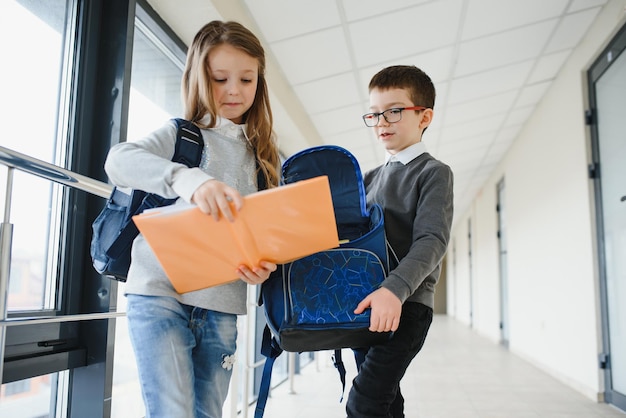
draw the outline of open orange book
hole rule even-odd
[[[132,218],[156,255],[176,291],[183,293],[231,282],[239,279],[236,270],[242,264],[253,267],[263,260],[281,264],[321,251],[337,247],[339,242],[328,176],[321,176],[244,196],[244,205],[239,212],[233,209],[235,219],[233,223],[221,217],[218,222],[195,206],[189,206],[183,209],[173,206],[151,210]]]

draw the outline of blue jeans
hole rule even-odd
[[[127,313],[129,332],[135,354],[146,411],[146,418],[221,418],[223,405],[228,392],[235,357],[237,330],[236,324],[237,316],[181,304],[173,298],[128,294],[127,299]]]
[[[433,310],[425,305],[419,303],[405,302],[402,308],[399,328],[389,341],[369,348],[351,388],[346,406],[347,418],[404,418],[404,399],[400,392],[400,382],[412,360],[422,348],[433,318]]]

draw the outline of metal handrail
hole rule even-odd
[[[13,173],[15,169],[76,189],[90,193],[107,199],[113,190],[111,185],[71,171],[66,169],[7,148],[0,146],[0,163],[8,167],[5,205],[4,212],[0,226],[0,336],[0,382],[2,381],[7,327],[12,326],[104,319],[109,319],[124,316],[126,312],[111,312],[53,316],[42,316],[7,319],[8,311],[7,303],[8,293],[8,283],[10,270],[12,237],[13,226],[10,222],[10,214],[13,185]]]
[[[4,147],[0,146],[0,163],[27,173],[35,175],[51,181],[75,188],[105,198],[110,196],[112,189],[111,185],[71,171],[66,169]]]

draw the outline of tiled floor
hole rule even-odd
[[[464,325],[446,316],[436,316],[424,348],[410,367],[403,382],[403,393],[406,399],[405,412],[407,418],[625,418],[626,414],[607,404],[598,404],[563,384],[496,344],[480,336]],[[345,402],[339,403],[341,388],[337,373],[330,360],[328,352],[319,353],[317,363],[306,366],[300,375],[296,375],[293,385],[295,393],[290,393],[290,385],[287,381],[273,390],[265,412],[265,418],[345,418]],[[355,375],[351,353],[346,351],[344,355],[350,379]],[[249,418],[253,416],[254,404],[248,414]]]

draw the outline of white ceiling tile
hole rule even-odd
[[[550,20],[508,31],[462,43],[460,45],[456,75],[460,76],[490,69],[538,57],[548,40],[558,21],[555,19]]]
[[[505,112],[511,108],[517,95],[517,91],[509,91],[504,93],[473,101],[455,105],[449,105],[443,113],[442,117],[445,121],[446,125],[454,125],[490,115]]]
[[[318,113],[330,109],[339,108],[354,104],[358,102],[359,94],[354,74],[350,72],[317,80],[312,82],[301,84],[294,86],[294,90],[297,95],[308,112],[312,114]]]
[[[438,152],[437,150],[441,141],[439,137],[437,136],[433,136],[432,137],[430,128],[424,133],[422,137],[422,141],[427,147],[428,152],[434,153]]]
[[[488,165],[490,166],[498,163],[502,159],[504,154],[507,151],[500,148],[497,148],[498,152],[494,152],[495,148],[491,147],[485,156],[482,162],[483,164]],[[510,144],[507,147],[508,150],[508,147]]]
[[[525,106],[527,107],[516,108],[515,110],[511,111],[506,120],[504,126],[517,126],[525,123],[529,116],[531,115],[535,108],[535,106]]]
[[[367,128],[363,124],[363,130],[361,127],[340,133],[325,136],[324,141],[325,144],[341,146],[352,152],[353,149],[364,147],[372,149],[378,145],[375,138]]]
[[[362,172],[365,172],[383,163],[384,162],[385,154],[383,147],[377,143],[366,131],[356,130],[326,137],[325,142],[326,144],[342,146],[354,155],[358,162]]]
[[[529,105],[533,105],[539,102],[547,90],[550,86],[549,80],[544,82],[535,84],[527,86],[522,89],[518,98],[514,106],[523,107]]]
[[[497,114],[493,114],[486,118],[475,119],[464,123],[453,125],[447,125],[442,128],[442,140],[446,142],[455,142],[462,139],[471,138],[489,133],[495,133],[498,129],[504,120],[506,113],[501,113]]]
[[[429,75],[433,83],[443,82],[449,78],[452,70],[453,56],[453,47],[443,47],[436,50],[430,51],[420,54],[403,58],[399,58],[362,69],[360,73],[366,89],[372,76],[385,67],[393,65],[414,65],[422,70]]]
[[[500,162],[512,144],[513,141],[505,140],[500,141],[494,141],[490,148],[485,156],[483,163],[486,164],[494,164]]]
[[[600,8],[596,8],[568,15],[562,20],[545,51],[547,53],[558,51],[575,47],[584,36],[591,23],[599,12]]]
[[[326,112],[322,112],[311,116],[311,118],[317,128],[322,138],[352,130],[361,129],[364,136],[368,134],[368,129],[363,122],[361,117],[363,113],[362,112],[361,106],[349,106],[346,107]]]
[[[477,179],[479,183],[484,183],[484,182],[491,174],[496,167],[496,164],[491,163],[493,164],[484,164],[475,172],[475,176],[479,179]]]
[[[435,109],[436,113],[441,113],[447,107],[449,102],[448,98],[449,90],[449,84],[446,80],[446,82],[438,82],[434,83],[436,92]]]
[[[553,79],[557,74],[564,63],[571,53],[571,49],[543,56],[538,60],[527,82],[530,84]]]
[[[527,77],[532,67],[532,62],[528,61],[521,63],[483,72],[469,76],[455,79],[451,81],[449,101],[450,104],[464,103],[470,101],[502,93],[511,90],[520,88]]]
[[[296,1],[288,0],[246,0],[246,4],[253,18],[263,33],[263,37],[266,42],[272,42],[339,25],[341,24],[335,0],[300,0]]]
[[[428,138],[431,143],[438,143],[440,140],[441,132],[445,122],[444,116],[446,113],[446,108],[444,103],[436,104],[434,110],[433,119],[426,132],[424,138]]]
[[[517,126],[513,126],[503,127],[498,133],[496,137],[494,144],[504,144],[502,143],[511,144],[516,139],[522,128],[522,124]]]
[[[495,131],[494,133],[472,137],[464,138],[460,140],[445,142],[440,145],[438,149],[438,153],[445,158],[457,159],[468,153],[477,152],[476,150],[484,150],[481,152],[485,153],[495,139]]]
[[[492,173],[496,165],[492,163],[490,164],[482,164],[474,173],[472,177],[472,185],[479,185],[479,192],[484,188],[485,183]]]
[[[608,0],[573,0],[570,5],[568,12],[573,12],[598,6],[602,6],[606,4]]]
[[[470,149],[463,153],[450,154],[442,153],[441,154],[442,161],[451,166],[453,170],[458,172],[463,171],[471,171],[473,172],[482,160],[488,149],[488,145],[483,147]]]
[[[471,183],[471,176],[473,170],[466,170],[464,171],[456,170],[451,166],[454,177],[454,192],[455,202],[457,202],[459,197],[460,197],[461,193],[467,189]],[[454,208],[456,214],[458,207],[456,203]]]
[[[350,55],[341,28],[335,28],[271,44],[271,48],[280,64],[284,74],[291,84],[298,84],[333,75],[347,72],[351,70]]]
[[[425,3],[431,0],[395,0],[391,2],[378,0],[339,0],[343,5],[346,17],[348,21],[357,20],[373,16],[377,16],[405,8],[412,7],[418,4]]]
[[[179,2],[173,2],[169,0],[147,0],[151,7],[157,12],[159,16],[176,16],[179,18],[170,20],[169,19],[168,23],[172,29],[187,45],[191,44],[196,33],[200,28],[210,21],[216,19],[222,19],[222,17],[212,3],[204,0],[187,0],[184,6],[194,12],[187,14],[182,19],[180,15],[181,6]]]
[[[434,109],[434,114],[433,119],[428,129],[430,135],[433,136],[439,136],[441,128],[445,125],[443,125],[443,119],[438,115],[443,114],[445,113],[438,108]]]
[[[369,94],[368,87],[372,77],[379,71],[389,65],[398,64],[398,62],[394,62],[393,64],[379,64],[362,69],[358,71],[359,77],[359,81],[361,90],[365,92],[368,102],[369,100]]]
[[[399,60],[416,55],[420,53],[451,45],[455,41],[462,4],[460,0],[447,0],[427,3],[411,9],[375,17],[349,24],[349,31],[357,66],[361,68],[384,62],[388,62],[395,59]]]
[[[524,1],[510,0],[469,0],[466,18],[464,23],[462,40],[466,40],[511,29],[560,16],[565,10],[569,0],[528,0]]]

